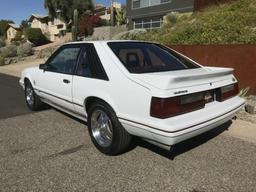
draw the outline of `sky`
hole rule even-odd
[[[9,19],[13,20],[16,24],[20,24],[21,21],[29,18],[29,17],[32,13],[43,14],[47,14],[47,10],[44,9],[44,0],[0,0],[0,20],[3,19]],[[110,4],[110,0],[94,0],[97,2],[95,3],[100,3],[105,5],[109,5]],[[125,0],[117,0],[117,1],[122,3],[122,4],[126,2]]]

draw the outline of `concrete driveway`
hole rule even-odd
[[[183,191],[191,192],[222,191],[256,191],[256,144],[248,140],[232,137],[226,129],[233,130],[243,122],[236,120],[207,133],[177,145],[176,145],[172,154],[162,150],[138,139],[135,139],[129,151],[121,155],[113,157],[103,155],[95,149],[90,140],[86,125],[82,122],[58,111],[52,109],[31,113],[25,108],[23,92],[18,86],[18,79],[10,76],[0,75],[1,84],[0,105],[0,191]],[[174,159],[170,160],[171,155]]]

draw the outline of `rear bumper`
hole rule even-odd
[[[155,119],[150,122],[151,123],[145,124],[139,123],[125,119],[120,118],[120,121],[129,133],[135,135],[142,137],[146,139],[152,140],[165,145],[170,146],[203,133],[208,131],[228,121],[234,117],[236,112],[244,105],[244,100],[238,97],[235,97],[223,102],[215,102],[210,104],[204,109],[196,111],[182,115],[176,117],[163,120]]]

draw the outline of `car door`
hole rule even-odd
[[[46,70],[40,70],[38,79],[37,86],[39,90],[40,96],[46,99],[53,104],[68,110],[74,111],[74,106],[72,100],[72,94],[73,74],[77,61],[81,49],[79,45],[64,45],[52,55],[46,63]]]
[[[73,78],[73,86],[72,90],[73,96],[73,101],[75,109],[77,113],[83,116],[87,115],[85,111],[84,104],[85,99],[90,96],[92,96],[98,91],[102,90],[104,86],[105,87],[108,86],[108,78],[106,73],[103,67],[93,43],[85,43],[83,45],[77,65]]]

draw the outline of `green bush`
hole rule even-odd
[[[110,21],[109,21],[105,19],[101,19],[99,22],[99,26],[110,26]]]
[[[172,12],[170,13],[165,16],[164,17],[164,24],[170,26],[174,25],[177,21],[178,17],[177,14],[178,16],[177,12]]]
[[[5,64],[5,58],[1,56],[0,57],[0,66],[6,65]]]
[[[136,29],[134,30],[133,30],[122,32],[114,36],[112,39],[118,40],[121,39],[128,39],[126,40],[135,39],[140,39],[142,35],[146,33],[146,30],[144,29]]]
[[[32,55],[33,53],[33,51],[31,43],[23,43],[25,44],[20,44],[22,45],[18,46],[17,51],[17,55],[21,57],[28,56]]]
[[[5,42],[4,38],[0,38],[0,48],[5,46],[6,45]]]
[[[15,45],[8,45],[8,46],[0,48],[0,55],[3,57],[13,57],[17,56],[17,46]]]
[[[46,37],[42,32],[40,28],[29,28],[25,29],[25,35],[28,40],[36,46],[38,46],[43,45],[49,43],[49,41]]]

